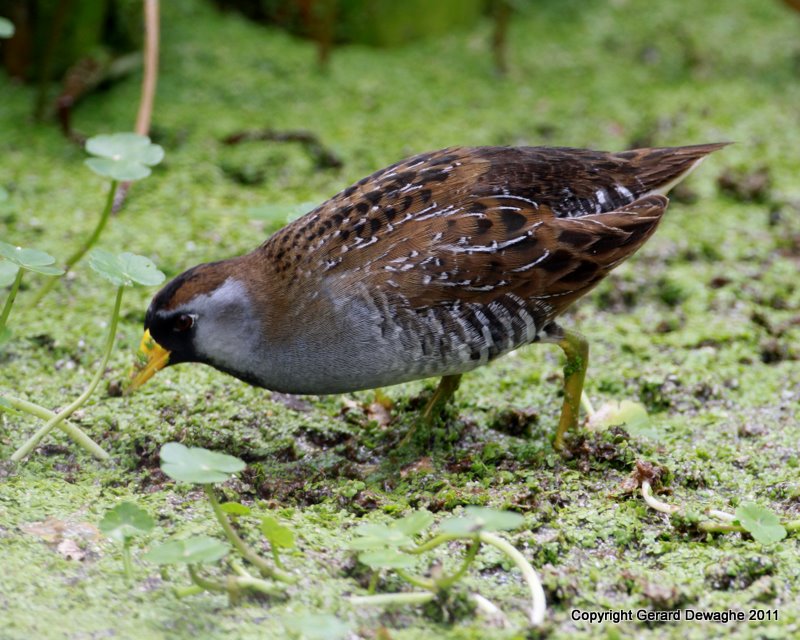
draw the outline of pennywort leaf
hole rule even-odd
[[[2,258],[19,268],[49,276],[56,276],[65,273],[62,269],[52,266],[55,262],[55,258],[44,252],[33,249],[27,249],[9,244],[4,242],[0,242],[0,258]]]
[[[155,525],[153,518],[145,511],[134,504],[129,502],[123,502],[107,512],[99,524],[100,530],[109,537],[124,544],[127,539],[146,533],[153,529]]]
[[[192,483],[203,484],[219,483],[229,479],[232,474],[242,471],[246,466],[243,461],[233,456],[212,451],[202,448],[190,448],[178,443],[171,442],[163,445],[160,451],[161,468],[164,473],[175,480]]]
[[[410,546],[414,544],[413,538],[407,534],[389,525],[373,524],[366,524],[358,526],[354,531],[357,537],[350,541],[348,545],[351,549],[360,550],[379,549],[389,547],[397,547]]]
[[[411,536],[416,535],[428,528],[433,524],[434,518],[432,514],[428,511],[423,509],[412,513],[398,520],[392,524],[392,528],[405,534]]]
[[[164,281],[165,275],[157,269],[154,263],[145,257],[126,252],[116,255],[100,249],[95,249],[89,253],[89,265],[97,273],[117,286],[130,286],[137,284],[148,286],[157,285]]]
[[[378,549],[390,547],[412,546],[415,542],[413,537],[432,525],[434,519],[432,514],[426,510],[419,510],[389,524],[368,523],[358,526],[354,531],[356,537],[349,544],[350,548],[357,550]]]
[[[147,561],[162,565],[183,564],[213,564],[229,553],[230,548],[228,544],[207,536],[199,536],[183,540],[176,540],[168,542],[152,549],[143,556]]]
[[[402,552],[397,549],[391,548],[386,548],[382,549],[373,549],[361,552],[358,556],[359,561],[373,569],[401,569],[410,568],[416,565],[418,561],[417,557]]]
[[[476,506],[466,506],[464,517],[451,518],[442,522],[439,530],[443,533],[459,535],[474,535],[483,531],[489,532],[515,529],[522,525],[524,518],[519,514],[513,512],[497,510],[489,508]]]
[[[250,515],[251,509],[245,505],[237,502],[225,502],[220,505],[221,510],[229,515],[238,516],[245,516]]]
[[[95,157],[85,160],[87,166],[99,175],[118,181],[132,181],[141,179],[150,175],[151,171],[150,167],[157,165],[164,158],[164,152],[161,146],[151,143],[149,137],[131,133],[116,133],[95,136],[86,141],[86,151]]]
[[[265,516],[261,522],[261,531],[273,547],[277,548],[292,549],[295,545],[295,539],[294,534],[291,529],[281,524],[273,516]]]
[[[7,260],[0,260],[0,288],[8,287],[14,282],[20,267],[17,265]]]
[[[741,526],[750,533],[755,540],[765,545],[773,544],[786,537],[787,531],[780,523],[779,517],[770,510],[753,503],[746,503],[739,506],[735,512],[736,519]]]

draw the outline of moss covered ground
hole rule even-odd
[[[588,335],[592,350],[587,389],[594,403],[626,399],[644,402],[652,417],[649,426],[574,437],[564,458],[548,444],[558,418],[561,356],[555,347],[531,346],[465,377],[446,427],[404,439],[433,382],[412,383],[383,390],[394,403],[389,425],[370,407],[377,394],[293,398],[255,389],[206,367],[185,365],[162,372],[132,398],[101,392],[75,419],[113,455],[111,464],[97,463],[58,433],[23,464],[0,463],[0,638],[286,638],[285,619],[332,612],[362,638],[711,638],[786,638],[800,635],[800,542],[795,535],[767,548],[740,533],[708,537],[678,526],[619,489],[638,459],[658,463],[670,471],[668,501],[732,511],[741,502],[756,501],[788,519],[800,515],[800,154],[800,16],[774,0],[652,2],[640,0],[541,2],[511,23],[508,76],[496,77],[489,54],[490,25],[387,51],[354,46],[336,49],[327,74],[315,69],[313,45],[188,0],[163,4],[162,68],[152,134],[168,155],[152,177],[137,185],[101,240],[102,248],[147,254],[171,277],[191,265],[248,251],[276,225],[254,215],[268,206],[322,201],[356,179],[412,153],[453,145],[544,144],[612,149],[729,140],[737,142],[709,159],[677,194],[657,235],[571,312],[564,322]],[[220,594],[177,599],[171,588],[186,579],[137,560],[137,581],[129,587],[122,576],[119,549],[94,530],[107,508],[129,499],[154,514],[160,527],[134,551],[175,535],[216,532],[201,493],[170,481],[158,470],[158,448],[169,440],[242,456],[249,469],[224,487],[225,496],[270,511],[296,530],[300,546],[286,562],[301,579],[286,599],[248,600],[232,608]],[[522,631],[524,590],[517,574],[488,551],[463,585],[503,606],[516,628],[501,629],[468,615],[447,624],[412,606],[386,611],[349,606],[345,595],[362,592],[363,583],[345,544],[357,522],[383,520],[423,506],[441,518],[469,503],[523,512],[526,527],[508,536],[539,570],[549,598],[548,620],[542,633]],[[1,78],[0,83],[0,184],[11,194],[0,210],[0,238],[64,258],[92,228],[103,204],[105,184],[83,166],[84,151],[64,139],[52,124],[31,122],[32,90]],[[83,264],[36,309],[24,308],[39,282],[29,277],[9,321],[16,335],[0,355],[0,389],[53,408],[82,391],[97,364],[114,291]],[[139,94],[138,76],[87,98],[75,112],[75,127],[86,135],[131,129]],[[777,611],[777,621],[587,624],[571,618],[576,610]],[[299,145],[260,143],[225,147],[222,137],[252,127],[311,130],[344,160],[342,169],[319,169]],[[128,291],[107,381],[123,381],[132,364],[150,291]],[[0,416],[0,458],[6,459],[39,424],[32,417]]]

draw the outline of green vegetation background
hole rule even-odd
[[[644,0],[545,2],[511,22],[508,77],[495,77],[488,47],[490,25],[389,51],[353,46],[335,50],[328,74],[315,70],[313,45],[188,0],[163,3],[162,63],[152,136],[168,153],[152,178],[134,186],[124,209],[110,224],[100,246],[149,255],[170,277],[197,263],[248,251],[276,225],[251,217],[255,206],[322,201],[353,181],[406,155],[450,145],[543,144],[619,149],[635,145],[736,141],[700,167],[650,243],[572,311],[568,321],[589,336],[592,350],[587,387],[593,402],[640,398],[652,412],[649,428],[590,437],[573,445],[573,458],[563,461],[547,444],[558,417],[560,356],[554,347],[532,346],[465,377],[449,429],[396,451],[430,383],[390,387],[396,419],[387,429],[341,397],[290,399],[252,388],[202,366],[181,366],[163,372],[132,398],[100,396],[80,414],[80,424],[113,453],[114,465],[101,466],[58,436],[22,466],[0,465],[0,638],[283,638],[282,616],[333,611],[364,638],[386,625],[393,638],[501,638],[517,636],[471,618],[443,626],[415,610],[352,610],[343,595],[358,588],[346,542],[350,525],[422,507],[443,513],[468,503],[523,511],[527,528],[510,536],[541,572],[549,597],[550,638],[789,637],[800,633],[800,544],[795,536],[767,549],[736,534],[707,539],[673,528],[665,517],[617,491],[637,458],[659,462],[672,472],[672,502],[729,509],[749,499],[795,519],[800,511],[800,362],[800,154],[800,17],[775,0],[649,2]],[[125,586],[117,547],[84,531],[120,500],[134,500],[156,516],[161,527],[152,540],[215,530],[200,494],[167,481],[157,468],[157,448],[170,439],[224,451],[247,459],[249,471],[226,487],[227,498],[255,501],[295,527],[302,543],[291,565],[304,568],[303,584],[287,602],[248,602],[230,609],[222,597],[209,594],[178,600],[158,571],[142,564],[136,586]],[[0,238],[64,258],[93,227],[107,186],[83,166],[84,151],[61,138],[54,125],[31,123],[32,89],[0,79],[0,182],[12,195],[0,212]],[[83,389],[97,360],[113,291],[83,265],[34,312],[22,309],[32,290],[23,291],[10,319],[16,336],[0,358],[0,387],[54,408]],[[766,623],[590,626],[570,620],[572,609],[676,608],[778,610],[779,620]],[[139,94],[139,77],[132,77],[79,105],[75,126],[87,135],[131,129]],[[249,127],[313,130],[345,160],[342,170],[321,170],[296,146],[255,143],[225,148],[220,138]],[[490,553],[468,583],[522,621],[523,587]],[[108,380],[124,380],[137,348],[149,291],[129,291]],[[86,556],[70,560],[45,541],[35,525],[50,518],[62,523]],[[31,418],[1,417],[0,458],[6,459],[37,424]],[[736,197],[721,192],[716,182],[722,174],[739,187]],[[370,405],[374,392],[351,395],[358,404]],[[771,183],[752,175],[766,166]]]

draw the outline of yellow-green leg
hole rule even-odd
[[[407,445],[415,434],[420,423],[427,428],[431,428],[435,426],[437,420],[441,415],[447,403],[452,397],[459,386],[462,374],[442,376],[434,393],[420,414],[420,421],[414,424],[398,445],[401,448]]]
[[[431,424],[441,413],[447,403],[452,397],[459,386],[462,374],[456,374],[442,377],[433,395],[424,409],[421,416],[424,422]]]
[[[564,352],[567,359],[564,368],[564,399],[560,419],[553,443],[554,449],[561,450],[564,445],[564,437],[567,430],[577,428],[578,424],[583,385],[588,364],[588,342],[581,334],[575,331],[561,329],[560,327],[552,327],[548,332],[548,336],[544,341],[556,343]]]

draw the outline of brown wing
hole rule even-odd
[[[703,157],[724,145],[713,144],[667,149],[642,149],[615,154],[572,149],[480,147],[447,149],[410,158],[363,179],[276,234],[262,247],[275,271],[291,271],[295,285],[325,279],[331,288],[356,284],[391,292],[414,308],[428,308],[442,301],[484,304],[504,295],[512,295],[529,305],[537,324],[551,320],[637,249],[654,230],[668,202],[660,194],[686,175]]]
[[[380,258],[351,268],[364,270],[372,285],[404,296],[413,309],[433,308],[443,300],[483,305],[510,294],[528,303],[537,325],[542,327],[592,288],[616,266],[633,254],[655,230],[669,200],[663,196],[653,194],[613,212],[573,218],[557,218],[549,208],[536,208],[499,197],[477,200],[482,211],[433,218],[418,223],[417,232],[395,243]]]

